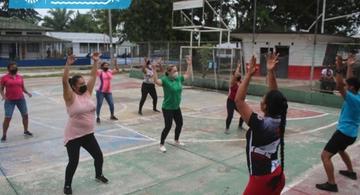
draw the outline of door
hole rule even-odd
[[[289,60],[289,46],[276,46],[276,53],[279,53],[279,62],[277,68],[277,77],[282,78],[288,78],[288,74]]]
[[[260,48],[260,75],[262,76],[266,76],[267,72],[266,63],[266,56],[269,52],[273,52],[273,48]]]

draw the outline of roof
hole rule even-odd
[[[1,36],[0,37],[0,41],[3,42],[66,42],[68,41],[62,40],[44,35],[3,35]]]
[[[0,17],[0,30],[18,30],[37,31],[48,31],[53,30],[50,28],[42,27],[32,23],[27,22],[16,17],[9,17],[11,18],[4,17]]]
[[[55,38],[73,42],[74,43],[110,43],[110,39],[108,35],[99,33],[91,33],[73,32],[47,32],[47,35]],[[114,41],[113,41],[114,43],[116,42]]]

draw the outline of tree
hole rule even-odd
[[[72,10],[68,11],[65,9],[52,9],[47,12],[51,15],[50,16],[46,16],[43,18],[43,22],[42,26],[51,28],[56,31],[67,31],[69,30],[69,26],[72,19],[73,18],[71,18],[74,13]]]
[[[179,32],[172,29],[172,6],[173,0],[154,0],[150,1],[138,0],[133,0],[129,8],[125,11],[124,16],[124,32],[127,36],[129,40],[134,42],[151,41],[182,40],[184,33]]]
[[[78,10],[74,18],[69,22],[67,31],[74,32],[87,32],[91,33],[96,32],[100,32],[100,30],[97,23],[93,21],[95,20],[93,16],[89,13],[83,14],[81,14]]]
[[[9,9],[9,0],[2,0],[4,1],[0,2],[0,17],[17,17],[28,22],[34,23],[37,24],[41,19],[38,12],[33,9]]]

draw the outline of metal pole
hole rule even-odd
[[[318,20],[317,20],[315,25],[314,40],[313,44],[314,44],[313,48],[313,52],[311,68],[310,83],[310,87],[312,90],[313,84],[314,71],[315,61],[316,52],[317,38],[318,24]],[[320,0],[317,0],[317,5],[316,16],[319,15],[319,8]]]
[[[254,47],[255,41],[256,25],[256,13],[257,15],[256,11],[257,7],[256,9],[257,0],[254,0],[254,9],[253,24],[253,28],[252,43],[252,51],[254,54],[255,45]]]
[[[326,4],[326,0],[323,0],[323,4],[322,15],[322,21],[321,30],[321,34],[325,33],[324,32],[324,26],[325,18]]]
[[[109,29],[110,49],[110,61],[111,59],[110,65],[113,61],[113,49],[112,34],[112,18],[111,9],[108,10],[108,15]]]

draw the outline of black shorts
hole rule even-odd
[[[345,150],[348,146],[353,144],[356,140],[356,137],[350,137],[344,134],[338,130],[337,129],[333,135],[326,145],[324,149],[324,150],[329,152],[333,154],[335,154],[340,151],[345,151]]]

